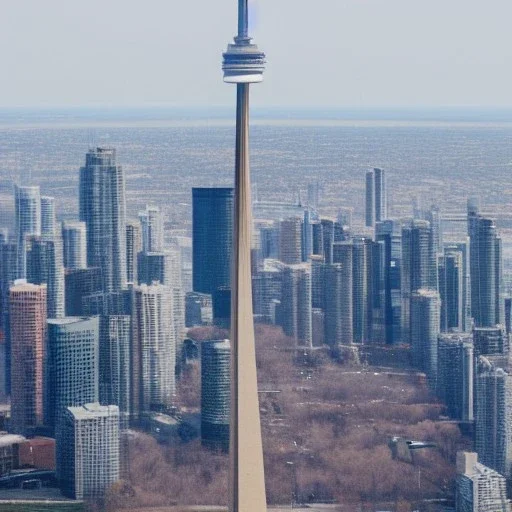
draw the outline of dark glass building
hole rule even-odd
[[[231,257],[233,242],[233,188],[193,188],[193,287],[194,291],[213,295],[216,290],[223,287],[230,287],[231,265]]]

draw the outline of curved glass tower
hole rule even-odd
[[[262,81],[265,62],[265,56],[251,40],[248,34],[248,0],[238,0],[238,34],[223,55],[224,82],[237,85],[236,141],[233,255],[232,261],[231,334],[232,357],[231,364],[230,474],[229,499],[229,512],[262,512],[266,510],[266,499],[257,385],[253,319],[250,254],[252,221],[249,161],[249,85]]]

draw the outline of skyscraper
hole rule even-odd
[[[80,220],[86,223],[87,235],[87,256],[88,266],[101,268],[105,291],[116,291],[126,287],[126,215],[125,192],[125,177],[121,166],[116,164],[116,150],[111,148],[94,148],[87,153],[85,166],[80,169],[80,177],[79,200]]]
[[[438,337],[440,333],[440,298],[438,293],[433,290],[420,289],[414,292],[411,297],[410,309],[411,321],[411,345],[414,364],[420,369],[426,373],[431,386],[435,389],[437,384],[438,364]]]
[[[63,261],[62,246],[60,235],[54,235],[52,239],[40,237],[28,237],[26,241],[26,265],[27,281],[33,284],[47,284],[47,314],[48,318],[61,318],[65,316],[65,282]]]
[[[15,185],[15,212],[16,234],[16,239],[18,254],[18,278],[26,278],[26,239],[30,236],[41,236],[41,205],[40,190],[38,186],[21,186]]]
[[[339,263],[325,265],[324,273],[325,285],[324,319],[325,329],[325,343],[333,347],[339,344],[349,345],[353,343],[353,335],[352,268]]]
[[[148,205],[144,211],[139,212],[139,218],[142,234],[142,251],[147,253],[152,252],[159,252],[163,251],[164,245],[164,236],[162,215],[159,208],[155,206],[150,206]]]
[[[11,422],[14,432],[24,434],[43,424],[43,387],[46,328],[46,285],[39,286],[22,282],[17,282],[10,288],[9,310],[11,357]]]
[[[438,378],[437,383],[438,395],[447,406],[450,417],[461,421],[474,421],[474,358],[473,341],[471,335],[458,333],[448,334],[440,334],[438,341]]]
[[[231,287],[231,263],[233,243],[233,205],[234,197],[232,188],[193,188],[193,289],[198,292],[212,294],[216,290],[222,287]]]
[[[45,196],[41,196],[41,235],[44,240],[54,240],[57,234],[57,228],[56,213],[55,200],[53,197]]]
[[[99,322],[99,337],[100,341],[99,352],[99,400],[102,405],[118,405],[120,416],[120,429],[128,428],[130,413],[130,360],[131,338],[131,315],[100,315]]]
[[[370,227],[374,227],[375,223],[383,221],[387,218],[387,199],[385,173],[384,169],[375,168],[366,172],[366,226]]]
[[[282,284],[281,309],[281,321],[284,333],[296,340],[297,346],[311,348],[313,335],[312,330],[312,309],[311,268],[309,264],[305,263],[296,265],[284,265],[283,269]]]
[[[471,203],[468,207],[468,229],[470,240],[470,264],[471,286],[471,314],[477,327],[491,327],[501,322],[501,304],[500,289],[502,276],[501,263],[501,241],[497,235],[495,223],[493,219],[482,217]]]
[[[173,296],[168,286],[157,284],[152,285],[142,285],[134,288],[134,321],[132,352],[132,383],[130,393],[132,404],[132,409],[135,415],[140,418],[152,411],[171,406],[175,392],[176,338],[173,323]]]
[[[126,226],[126,250],[127,272],[127,283],[138,283],[137,266],[137,254],[142,251],[142,235],[140,222],[136,221],[129,221]]]
[[[252,43],[248,33],[248,0],[238,0],[238,34],[223,56],[224,81],[237,85],[237,107],[235,175],[235,194],[232,289],[232,304],[231,341],[232,357],[230,443],[230,474],[228,508],[230,512],[263,512],[266,508],[266,498],[257,386],[251,289],[251,263],[250,259],[252,219],[249,162],[249,84],[261,81],[265,63],[265,55]]]
[[[369,341],[370,327],[369,321],[371,314],[369,299],[369,289],[372,285],[369,281],[369,271],[371,267],[369,259],[371,249],[369,243],[371,241],[363,238],[354,238],[352,246],[353,293],[353,331],[355,343],[364,343]]]
[[[102,269],[93,267],[84,269],[70,270],[66,271],[65,276],[65,286],[66,316],[80,316],[84,315],[84,306],[83,301],[85,297],[101,292],[103,288]]]
[[[383,320],[386,344],[391,344],[399,342],[402,337],[401,329],[402,323],[402,288],[401,279],[402,275],[401,271],[402,263],[402,245],[401,226],[398,222],[391,220],[387,220],[376,224],[375,229],[376,241],[384,246],[376,254],[377,261],[373,264],[375,269],[381,269],[384,289],[383,288]],[[380,289],[378,293],[382,293]]]
[[[206,341],[201,344],[201,437],[203,445],[214,448],[220,449],[227,452],[229,447],[230,396],[230,365],[231,351],[229,339],[219,341]]]
[[[439,290],[441,298],[441,332],[458,331],[463,331],[463,317],[464,313],[463,306],[463,295],[465,290],[464,283],[462,254],[459,252],[450,252],[445,250],[444,255],[439,257]]]
[[[296,217],[292,218],[286,219],[280,222],[280,243],[279,258],[283,263],[291,265],[302,263],[302,239],[303,219]]]
[[[86,226],[85,222],[71,222],[67,221],[62,224],[63,250],[64,268],[71,270],[83,269],[87,268],[87,243]]]
[[[76,500],[103,498],[108,490],[120,477],[119,422],[119,410],[117,406],[102,406],[98,403],[88,403],[81,406],[66,408],[63,414],[62,424],[56,439],[57,476],[63,495]]]
[[[99,398],[99,317],[67,317],[62,319],[53,319],[48,321],[48,368],[46,420],[46,424],[58,431],[59,421],[66,407],[73,406],[81,406],[90,402],[97,402]]]
[[[427,221],[414,220],[402,227],[402,251],[401,274],[402,306],[402,341],[406,342],[410,341],[411,329],[410,305],[412,294],[421,289],[438,290],[437,259],[434,249],[432,229]]]
[[[478,454],[469,452],[457,452],[457,461],[456,498],[456,512],[509,512],[512,508],[512,503],[507,497],[507,482],[505,477],[492,469],[478,462]]]
[[[511,477],[512,461],[512,381],[508,360],[502,357],[490,357],[479,356],[477,363],[477,367],[475,387],[475,450],[479,455],[481,462],[487,466],[497,471],[507,478]]]

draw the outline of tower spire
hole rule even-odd
[[[231,394],[230,449],[229,512],[266,512],[266,498],[256,370],[252,298],[251,264],[250,259],[252,220],[251,186],[249,164],[249,84],[261,82],[265,63],[265,56],[251,41],[248,35],[248,0],[238,0],[238,34],[223,55],[224,82],[237,84],[236,138],[234,208],[234,227],[231,290]]]

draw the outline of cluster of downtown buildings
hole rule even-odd
[[[143,427],[152,414],[174,411],[176,383],[187,327],[213,324],[230,327],[230,287],[234,197],[232,188],[193,188],[191,274],[186,245],[164,243],[164,222],[158,207],[147,207],[135,222],[127,220],[124,171],[117,163],[114,148],[96,148],[87,152],[85,166],[80,169],[79,220],[58,223],[54,198],[41,196],[38,186],[15,186],[15,230],[0,230],[0,320],[5,339],[5,389],[11,400],[10,431],[29,437],[43,431],[55,437],[57,476],[64,494],[76,499],[101,497],[112,483],[121,477],[126,463],[122,446],[129,426]],[[256,202],[252,250],[253,305],[256,321],[278,325],[302,349],[345,346],[353,348],[365,343],[410,344],[414,363],[426,375],[429,385],[446,403],[453,418],[474,426],[475,447],[480,461],[460,462],[460,504],[475,486],[470,473],[512,479],[512,374],[509,367],[510,301],[503,296],[502,247],[494,221],[481,214],[476,201],[468,200],[467,235],[459,240],[444,240],[439,208],[415,209],[412,219],[398,220],[388,217],[385,172],[377,168],[366,173],[366,229],[362,236],[354,232],[346,210],[334,219],[318,215],[319,190],[314,184],[309,189],[307,206]],[[202,435],[204,443],[227,449],[229,434],[229,340],[202,343]]]

